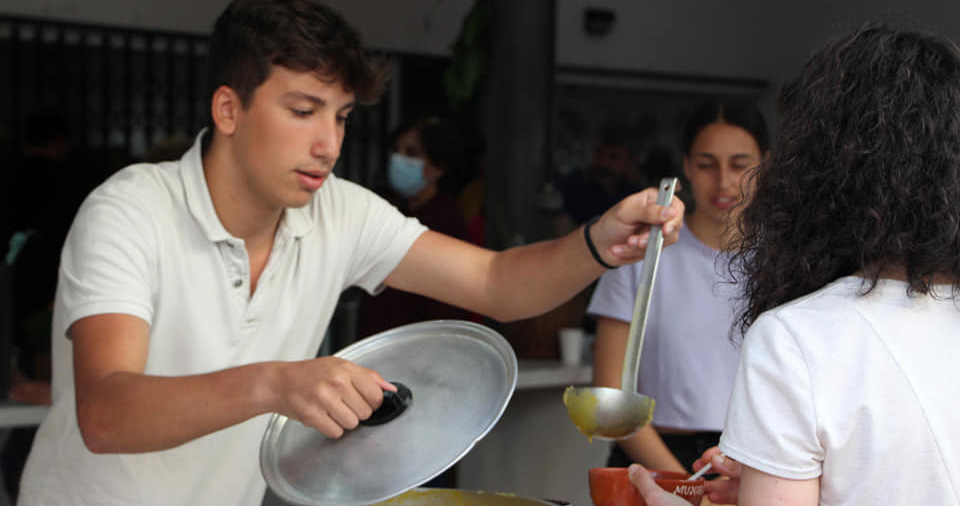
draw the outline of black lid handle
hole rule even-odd
[[[380,407],[374,411],[370,417],[359,422],[365,426],[375,426],[384,424],[394,419],[407,409],[412,402],[412,393],[409,388],[399,382],[390,382],[398,388],[398,392],[384,391],[384,398]]]

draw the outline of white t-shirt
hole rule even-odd
[[[639,369],[638,390],[656,401],[653,422],[657,426],[691,430],[720,431],[723,426],[729,396],[736,370],[738,350],[729,340],[738,290],[729,280],[726,269],[729,256],[702,244],[687,228],[680,230],[678,242],[663,250],[654,283]],[[632,319],[635,300],[642,271],[642,262],[609,271],[600,279],[587,310],[589,314],[611,318],[629,323]]]
[[[151,325],[146,375],[183,375],[203,373],[263,360],[299,360],[315,356],[342,290],[352,284],[373,292],[394,268],[425,228],[368,190],[331,175],[307,207],[286,210],[275,239],[273,249],[252,298],[247,256],[243,241],[228,234],[216,216],[204,177],[198,140],[179,162],[134,165],[118,172],[91,194],[79,211],[63,250],[53,329],[53,406],[39,430],[24,473],[20,493],[20,505],[260,505],[266,485],[259,471],[259,444],[270,416],[260,416],[169,450],[138,454],[93,454],[83,445],[76,421],[72,363],[72,345],[65,332],[74,321],[94,314],[123,313],[140,317]]]
[[[862,278],[844,277],[816,292],[762,314],[747,333],[720,447],[725,454],[755,469],[788,479],[821,479],[820,505],[960,505],[960,366],[960,310],[954,300],[925,296],[907,297],[906,283],[884,279],[868,296],[858,296]],[[949,297],[951,288],[940,286],[937,293]]]

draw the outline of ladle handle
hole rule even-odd
[[[628,333],[628,338],[621,375],[621,389],[626,391],[635,392],[639,368],[640,359],[653,286],[663,242],[662,226],[653,226],[650,231],[648,243],[645,252],[640,280],[635,301],[633,316]],[[669,206],[673,198],[677,183],[677,178],[665,178],[660,181],[657,202],[661,206]]]

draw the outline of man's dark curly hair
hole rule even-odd
[[[960,291],[960,109],[960,55],[955,44],[938,36],[872,23],[827,44],[806,62],[799,77],[780,91],[782,121],[770,158],[755,175],[756,187],[751,202],[741,214],[742,237],[731,268],[744,287],[745,306],[737,322],[743,332],[762,312],[820,289],[837,278],[856,273],[865,278],[863,294],[873,290],[882,273],[904,268],[911,294],[929,294],[936,274],[953,281],[952,297]]]
[[[216,20],[210,42],[209,57],[208,99],[219,86],[228,85],[238,94],[243,105],[248,106],[255,89],[267,79],[273,65],[283,66],[295,71],[314,72],[320,77],[340,82],[348,92],[354,93],[358,104],[376,103],[384,87],[384,68],[368,58],[358,34],[336,11],[314,0],[233,0]]]

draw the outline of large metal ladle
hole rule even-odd
[[[634,308],[633,318],[630,325],[621,376],[621,388],[595,387],[568,387],[564,392],[563,401],[567,408],[568,415],[581,432],[590,438],[619,439],[630,437],[651,420],[655,404],[654,399],[636,392],[636,384],[651,295],[663,241],[662,226],[653,226],[650,232]],[[677,178],[664,178],[659,185],[657,205],[670,206],[677,183]]]

